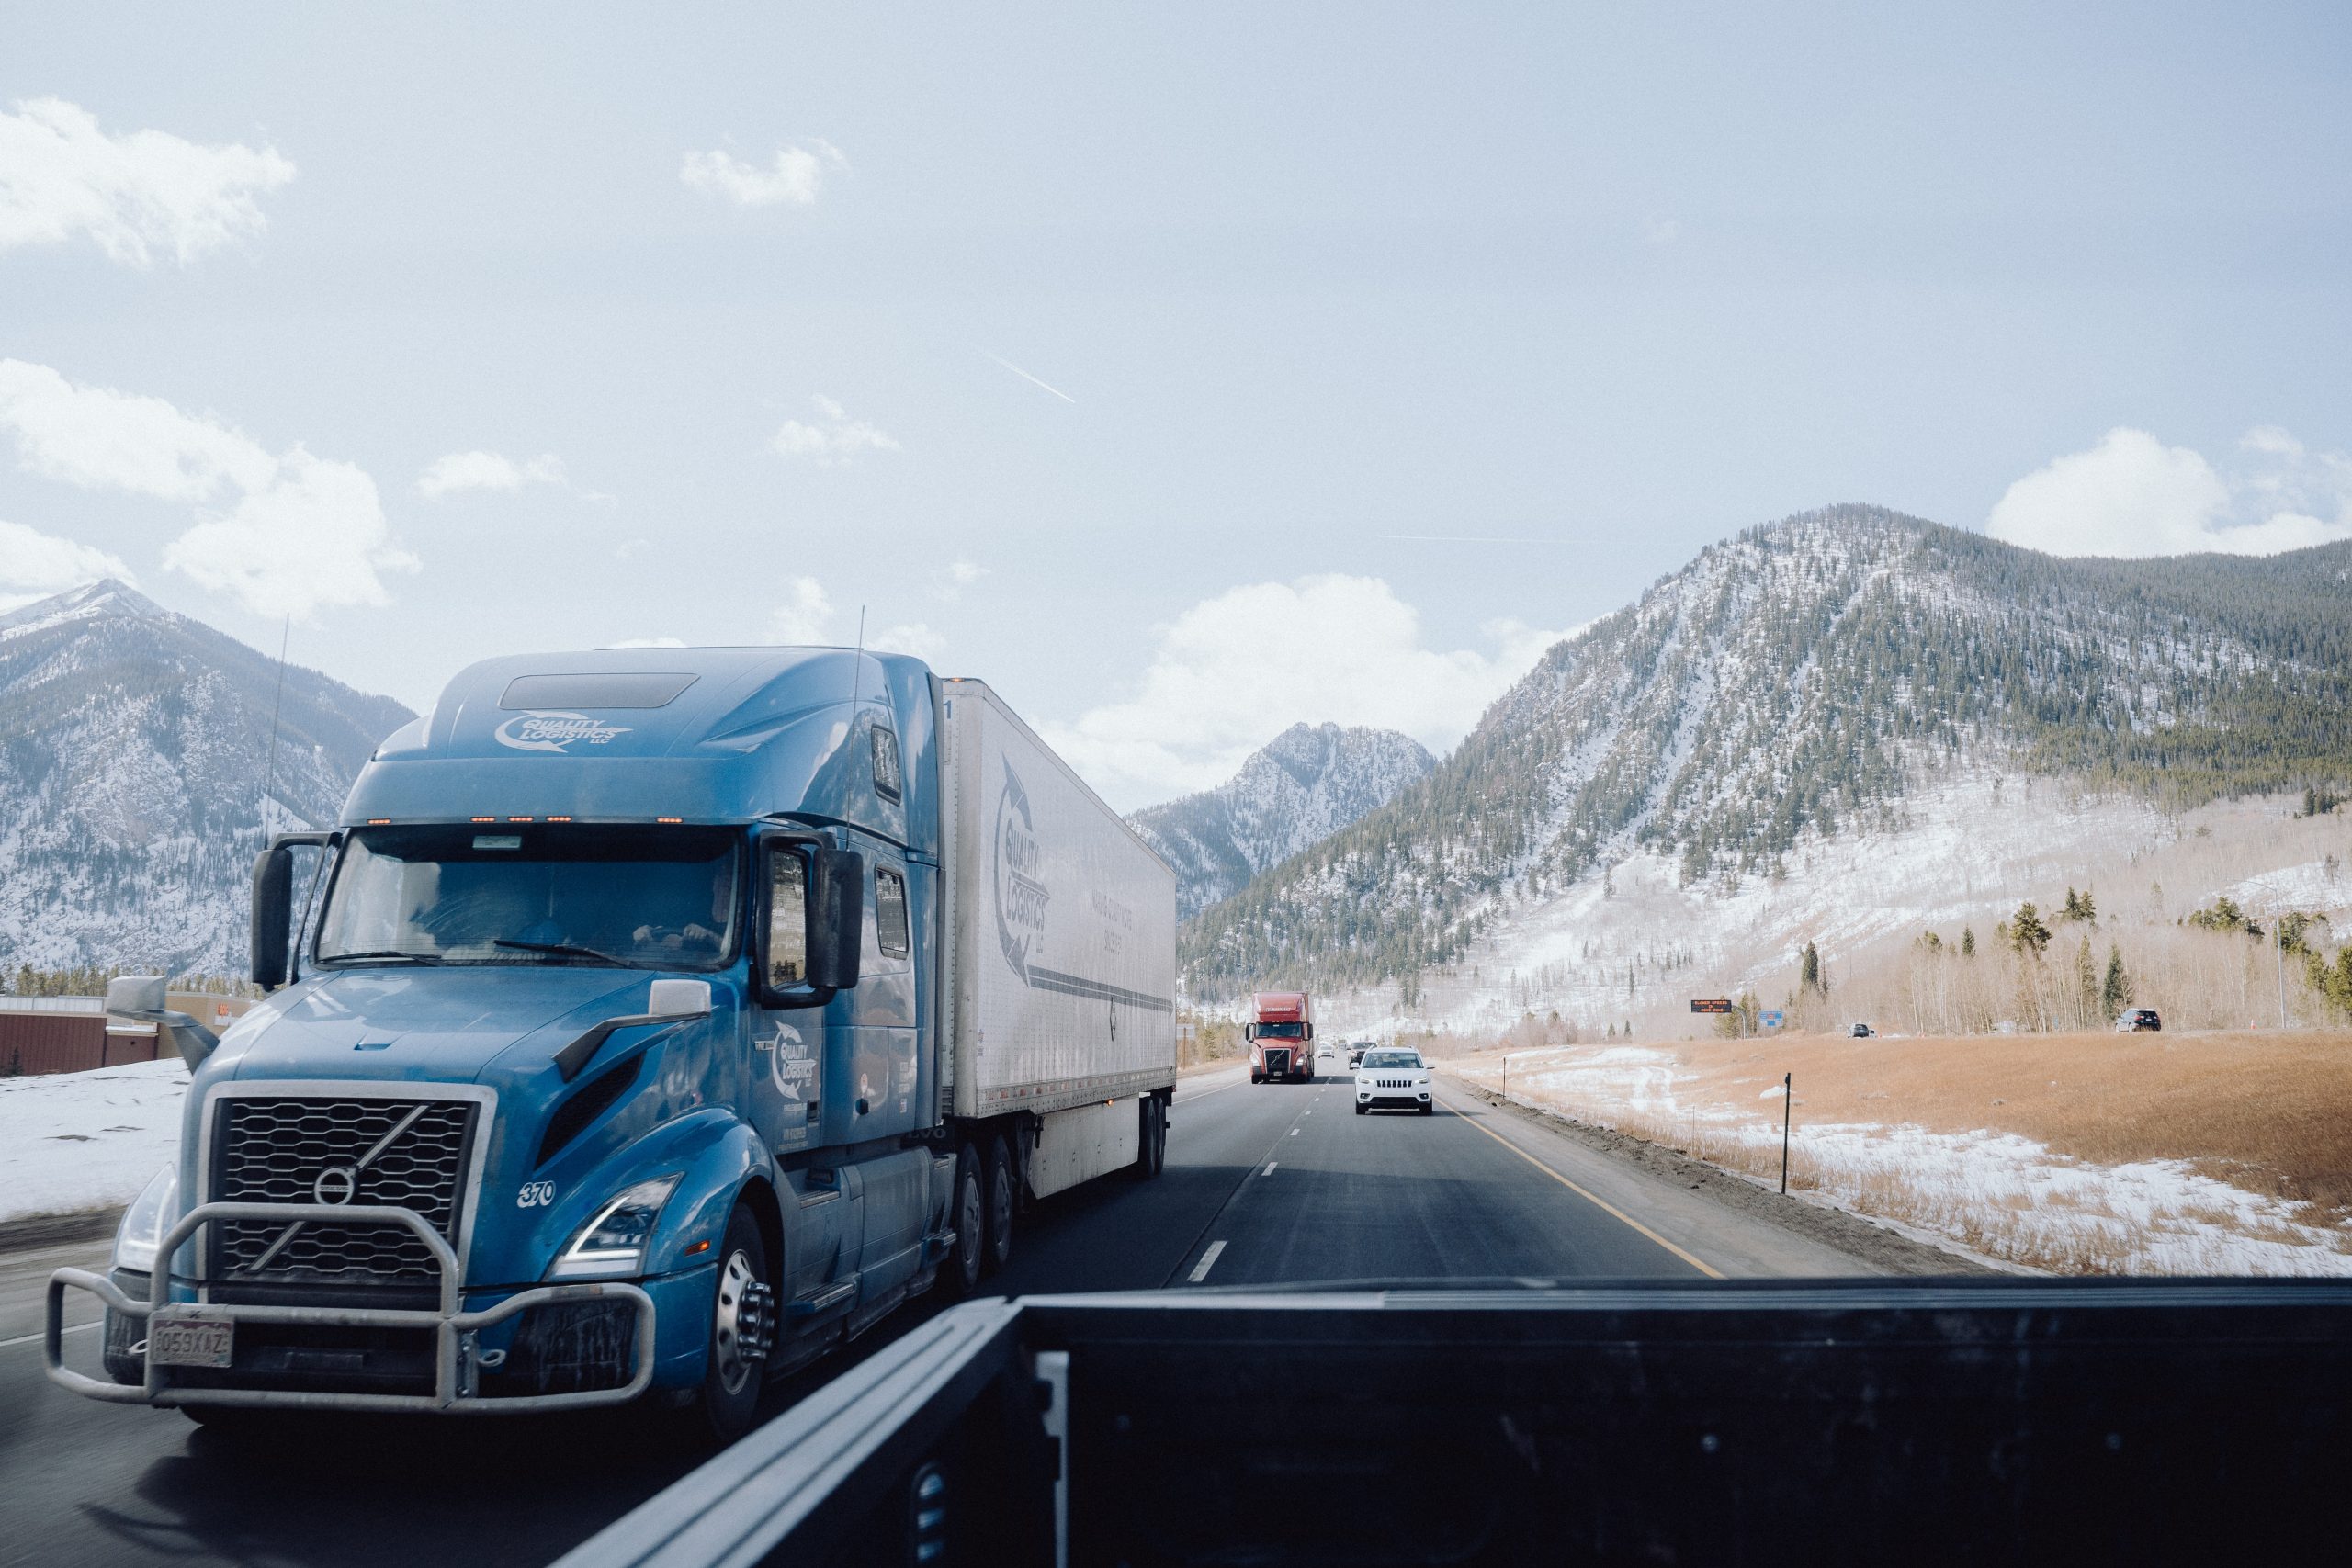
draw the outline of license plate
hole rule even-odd
[[[158,1312],[150,1320],[147,1355],[151,1362],[163,1365],[226,1369],[232,1365],[234,1321],[224,1314],[185,1311],[177,1313]]]

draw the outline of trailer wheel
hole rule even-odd
[[[1139,1141],[1137,1159],[1132,1168],[1138,1180],[1158,1178],[1164,1167],[1167,1119],[1167,1102],[1157,1095],[1146,1095],[1139,1101]]]
[[[1013,1164],[1005,1137],[991,1138],[986,1160],[985,1186],[987,1201],[984,1270],[991,1274],[1004,1266],[1012,1253],[1013,1219],[1017,1195]]]
[[[986,1206],[981,1162],[970,1143],[965,1142],[957,1149],[950,1222],[956,1238],[942,1270],[941,1279],[945,1293],[956,1298],[969,1294],[979,1283],[986,1254]]]

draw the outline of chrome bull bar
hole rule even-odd
[[[416,1212],[401,1206],[220,1202],[202,1204],[183,1216],[158,1247],[147,1302],[134,1302],[105,1276],[69,1267],[56,1270],[48,1282],[43,1351],[48,1379],[80,1394],[109,1403],[391,1412],[516,1412],[617,1404],[637,1397],[651,1382],[655,1347],[655,1303],[641,1287],[619,1280],[534,1287],[479,1312],[461,1311],[462,1266],[445,1238]],[[435,1337],[435,1390],[432,1395],[171,1386],[166,1369],[143,1355],[144,1382],[136,1387],[91,1377],[62,1364],[62,1303],[67,1288],[89,1291],[117,1313],[144,1320],[173,1305],[170,1262],[188,1239],[209,1224],[223,1220],[329,1221],[341,1224],[379,1223],[408,1227],[431,1252],[439,1274],[437,1310],[204,1303],[202,1311],[234,1322],[432,1330]],[[612,1389],[484,1399],[475,1390],[481,1362],[473,1344],[478,1332],[539,1304],[598,1299],[627,1301],[635,1310],[635,1371],[627,1384]]]

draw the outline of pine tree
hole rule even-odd
[[[2085,1027],[2097,1018],[2103,998],[2089,938],[2086,932],[2079,940],[2075,965],[2075,998],[2078,1019]]]
[[[2107,1020],[2111,1023],[2132,1001],[2132,988],[2118,945],[2112,942],[2100,993],[2101,1006]]]
[[[1976,952],[1976,942],[1972,927],[1964,927],[1961,948],[1962,954],[1965,958],[1973,959]]]
[[[2039,958],[2046,949],[2052,938],[2052,932],[2041,921],[2034,902],[2022,902],[2015,917],[2005,925],[2007,939],[2018,953]]]

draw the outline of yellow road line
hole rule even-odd
[[[1720,1271],[1563,1175],[1501,1135],[1447,1105],[1446,1112],[1485,1134],[1591,1203],[1713,1280],[1726,1277]]]

